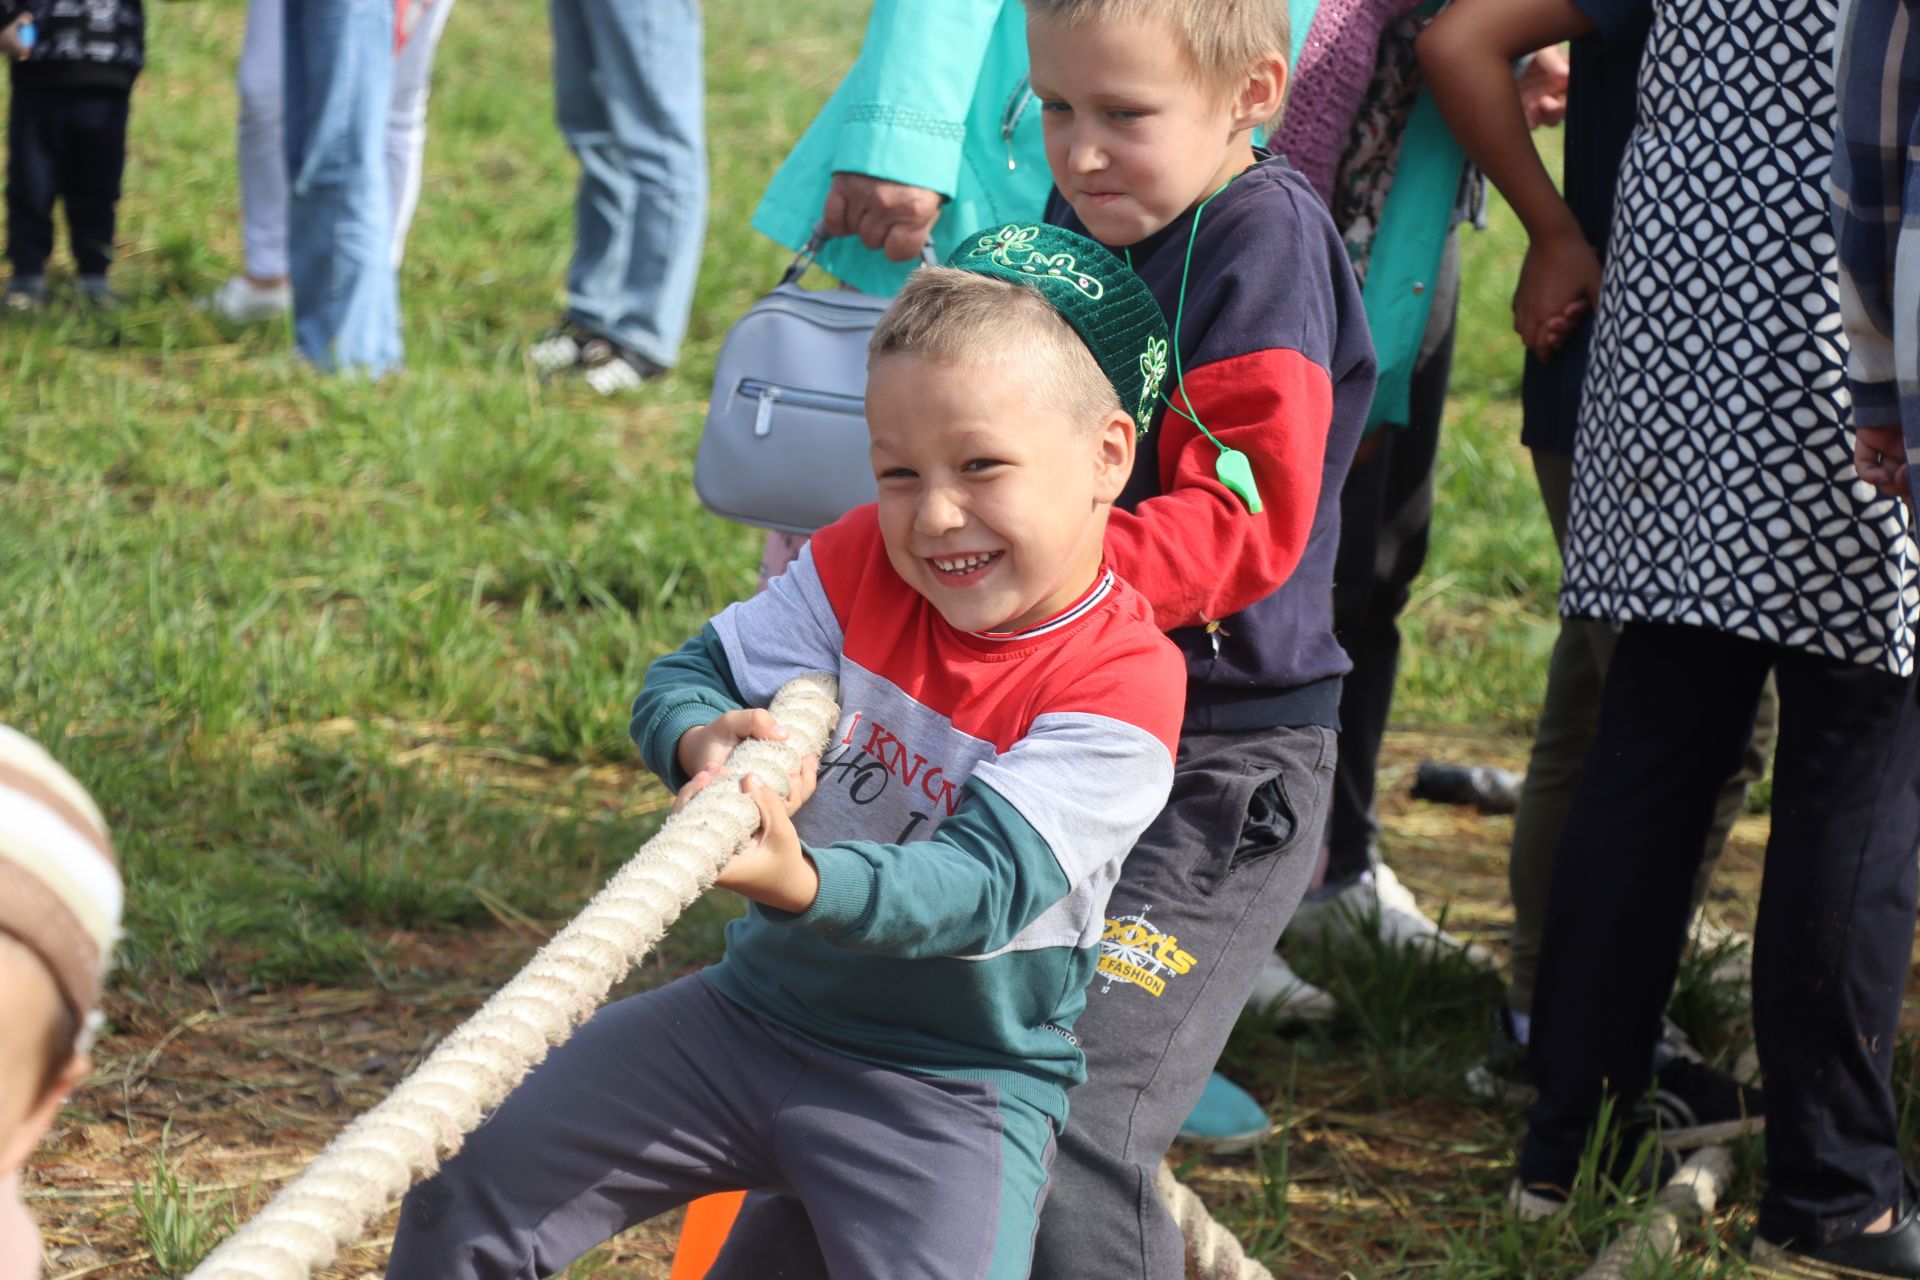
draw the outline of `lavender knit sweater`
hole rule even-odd
[[[1272,149],[1303,174],[1324,200],[1331,204],[1336,171],[1346,148],[1353,123],[1375,69],[1379,41],[1386,28],[1417,6],[1420,0],[1320,0],[1294,68],[1282,125],[1272,138]]]

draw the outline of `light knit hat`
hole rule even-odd
[[[84,1050],[99,1022],[98,1009],[103,975],[120,931],[125,890],[104,819],[83,787],[40,746],[16,731],[0,723],[0,931],[18,939],[46,965],[80,1029],[76,1050]]]

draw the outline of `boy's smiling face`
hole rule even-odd
[[[1179,34],[1169,24],[1151,19],[1063,24],[1036,18],[1028,26],[1032,90],[1042,105],[1045,148],[1054,182],[1097,241],[1113,246],[1132,245],[1165,227],[1252,163],[1251,129],[1278,111],[1286,67],[1277,59],[1250,70],[1244,86],[1226,88],[1201,82]]]
[[[1114,412],[1099,424],[1076,420],[1037,388],[1045,384],[1015,360],[947,364],[896,353],[872,362],[866,400],[881,531],[893,568],[958,630],[1012,631],[1043,621],[1069,606],[1091,586],[1101,563],[1107,511],[1125,484],[1133,463],[1133,425],[1124,413]]]

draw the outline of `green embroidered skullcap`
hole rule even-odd
[[[1168,364],[1168,330],[1164,315],[1145,283],[1120,259],[1094,241],[1055,225],[1007,225],[966,238],[945,264],[949,267],[1023,283],[1037,290],[1078,332],[1143,433],[1151,424]]]

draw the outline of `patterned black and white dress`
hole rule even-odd
[[[1913,668],[1916,550],[1901,508],[1856,479],[1826,178],[1832,153],[1834,4],[1831,0],[1589,0],[1604,33],[1610,9],[1653,11],[1654,22],[1639,79],[1639,119],[1619,181],[1618,200],[1582,404],[1562,606],[1569,615],[1696,625],[1906,674]]]

